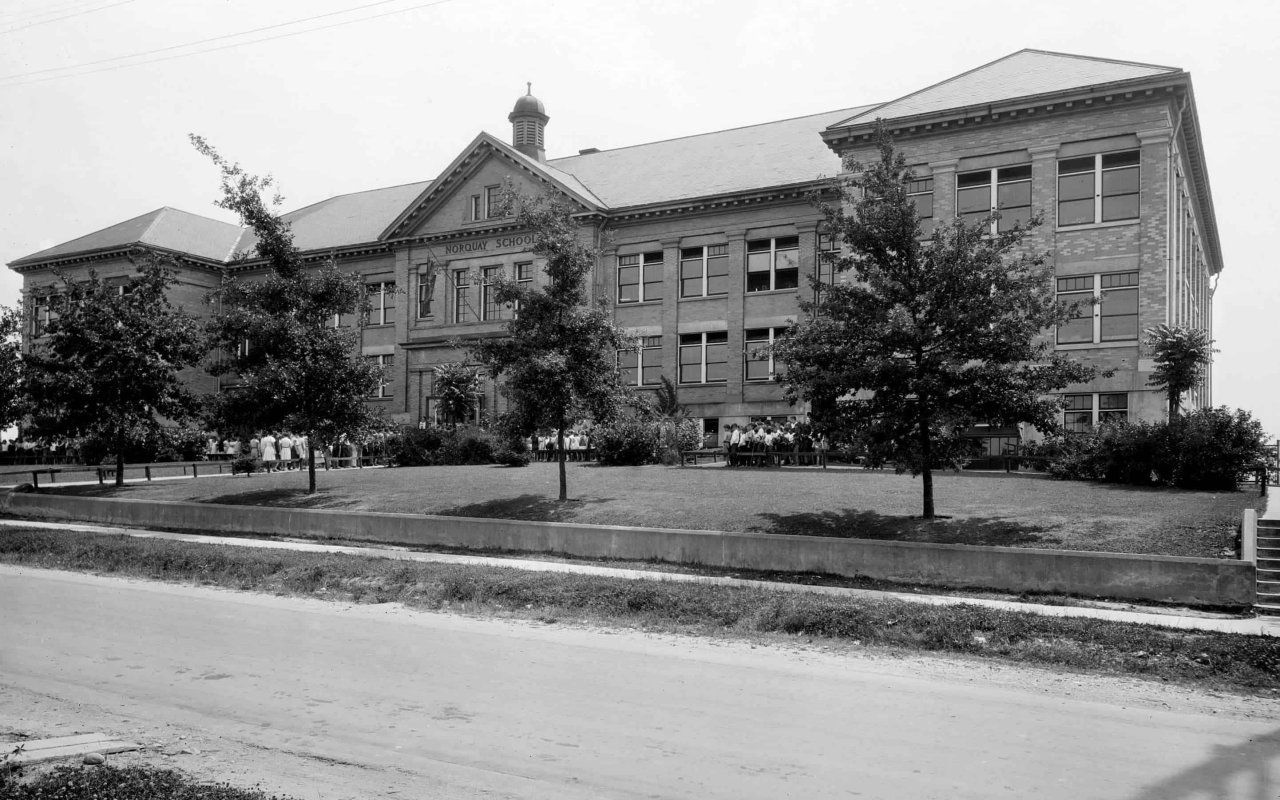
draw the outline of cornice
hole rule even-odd
[[[16,273],[21,274],[41,270],[101,261],[113,258],[127,257],[140,252],[150,252],[171,257],[185,265],[212,272],[220,273],[226,268],[224,263],[181,252],[144,244],[133,244],[65,255],[34,261],[19,263],[22,259],[5,265]]]
[[[1083,109],[1135,101],[1146,101],[1160,97],[1172,97],[1175,92],[1188,84],[1187,73],[1179,72],[1005,100],[994,103],[966,106],[882,120],[886,131],[896,139],[932,136],[980,127],[1021,122],[1027,119],[1040,119],[1044,116],[1078,112]],[[821,135],[828,147],[838,154],[852,146],[873,141],[878,120],[871,119],[847,127],[824,130]]]

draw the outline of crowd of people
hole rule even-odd
[[[564,437],[565,458],[569,461],[584,461],[591,460],[593,456],[590,439],[586,429],[575,428],[566,431]],[[535,461],[557,461],[557,436],[555,432],[541,432],[530,436],[526,442],[526,446]]]
[[[247,458],[261,461],[267,471],[287,470],[305,467],[309,443],[305,435],[295,435],[285,432],[277,436],[270,432],[265,433],[256,433],[245,442],[235,438],[223,439],[212,436],[207,440],[205,454],[208,459],[226,458],[232,460]]]
[[[725,451],[727,465],[731,467],[746,466],[756,466],[769,463],[788,464],[813,464],[825,467],[830,444],[825,434],[815,434],[807,423],[798,422],[793,418],[786,421],[774,422],[753,422],[745,425],[733,424],[724,426],[722,445]]]

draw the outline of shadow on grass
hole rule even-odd
[[[758,516],[768,524],[749,527],[750,531],[763,533],[947,544],[1029,547],[1046,547],[1061,544],[1062,539],[1048,534],[1051,527],[995,518],[940,519],[929,522],[916,518],[883,515],[872,511],[844,510],[787,514],[763,513]]]
[[[588,504],[598,504],[610,502],[612,498],[573,499],[563,502],[540,495],[527,494],[514,497],[490,500],[443,509],[433,513],[445,516],[473,517],[552,522],[572,521]]]
[[[344,498],[334,496],[325,490],[318,490],[313,494],[308,494],[304,488],[280,487],[220,495],[198,501],[204,503],[224,505],[265,506],[311,509],[342,509],[356,506],[359,502],[359,498]]]

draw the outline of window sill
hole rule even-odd
[[[1058,226],[1054,229],[1055,233],[1098,229],[1130,226],[1139,224],[1141,219],[1129,219],[1113,221],[1065,226]]]
[[[799,287],[792,287],[794,288],[780,289],[762,290],[752,291],[748,290],[744,292],[744,297],[751,297],[769,295],[777,295],[789,293],[795,293],[799,291]]]
[[[392,328],[395,326],[395,322],[387,322],[383,323],[371,323],[361,326],[365,329],[374,328]]]
[[[698,296],[680,297],[678,302],[717,301],[727,299],[728,295],[727,293],[723,294]]]
[[[1103,343],[1088,343],[1056,344],[1054,348],[1058,351],[1066,351],[1089,350],[1122,347],[1136,347],[1140,345],[1140,340],[1135,338],[1131,340],[1110,341]]]
[[[728,381],[710,382],[705,382],[683,383],[678,384],[679,386],[686,387],[719,387],[727,385]]]
[[[390,401],[394,399],[392,396],[379,397],[369,396],[364,399],[370,402],[374,402],[376,401],[381,402]]]
[[[646,306],[661,305],[663,301],[659,298],[654,300],[634,301],[615,301],[615,307],[620,308],[642,306]],[[688,298],[691,299],[701,299],[699,298]]]

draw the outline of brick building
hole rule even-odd
[[[729,422],[802,413],[785,402],[768,360],[754,355],[794,318],[827,242],[808,194],[841,171],[842,159],[872,160],[874,123],[881,118],[917,173],[912,192],[926,224],[1002,210],[1001,226],[1043,211],[1034,244],[1052,253],[1057,290],[1064,298],[1099,297],[1084,315],[1054,332],[1058,348],[1115,373],[1066,391],[1064,422],[1079,429],[1109,417],[1156,419],[1164,413],[1160,396],[1147,384],[1152,364],[1139,353],[1141,331],[1160,322],[1212,328],[1212,286],[1223,265],[1190,77],[1176,68],[1023,50],[897,100],[660,142],[546,159],[547,109],[529,93],[511,111],[512,143],[482,132],[433,180],[340,196],[288,213],[296,242],[316,264],[330,258],[363,276],[370,292],[370,315],[361,332],[361,353],[386,365],[389,381],[372,402],[403,422],[435,419],[433,367],[463,357],[450,340],[500,334],[511,311],[492,302],[487,285],[498,274],[537,283],[540,265],[529,251],[530,240],[493,202],[507,180],[526,192],[557,191],[579,210],[584,233],[602,250],[592,290],[612,303],[617,322],[640,338],[638,349],[618,356],[625,377],[642,391],[667,376],[678,384],[681,402],[712,431]],[[108,277],[128,271],[127,251],[139,245],[174,255],[183,267],[176,299],[192,308],[225,270],[250,276],[262,265],[230,263],[234,253],[252,249],[252,234],[242,228],[165,208],[10,263],[23,277],[31,336],[38,336],[50,311],[41,291],[53,281],[51,270],[92,266]],[[1187,400],[1190,408],[1211,402],[1211,375]],[[501,403],[496,387],[488,385],[484,400],[487,411]],[[193,375],[200,388],[215,388],[213,378]]]

